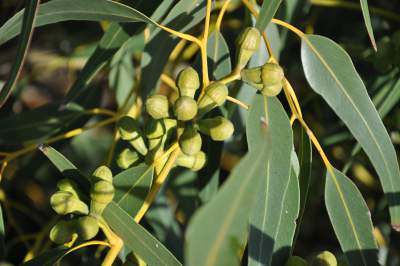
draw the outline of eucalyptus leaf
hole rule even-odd
[[[369,11],[368,2],[367,0],[360,0],[360,3],[363,16],[366,28],[372,45],[375,51],[377,51],[377,47],[373,31],[371,23],[370,15]]]
[[[384,191],[388,200],[392,226],[396,228],[400,227],[400,205],[398,204],[400,196],[400,172],[395,151],[388,134],[380,118],[378,113],[368,95],[365,87],[361,79],[356,71],[350,58],[346,52],[338,45],[326,37],[315,35],[305,35],[302,40],[301,56],[304,71],[307,79],[312,88],[325,99],[330,106],[343,121],[360,144],[370,159],[378,174]]]
[[[215,80],[223,79],[222,78],[230,73],[232,68],[231,63],[229,48],[222,34],[218,31],[213,31],[210,35],[208,40],[207,47],[207,51],[209,63],[210,78],[211,76]]]
[[[282,1],[283,0],[272,0],[270,1],[264,1],[261,7],[257,20],[255,27],[261,31],[262,32],[264,31],[277,11]]]

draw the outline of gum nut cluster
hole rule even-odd
[[[165,146],[177,139],[181,152],[174,165],[188,168],[194,171],[200,170],[206,163],[206,157],[205,153],[201,151],[202,145],[202,136],[200,133],[207,135],[214,141],[223,141],[231,137],[234,131],[233,125],[231,121],[221,116],[206,118],[202,118],[210,111],[224,104],[228,95],[228,89],[226,85],[217,81],[209,85],[200,96],[196,95],[200,86],[200,81],[198,73],[191,67],[187,67],[179,73],[176,81],[177,87],[172,100],[161,94],[156,94],[148,97],[145,103],[145,108],[149,118],[145,122],[143,131],[137,120],[129,116],[125,116],[121,118],[117,125],[121,139],[129,143],[129,147],[124,149],[117,156],[117,163],[120,168],[126,169],[144,161],[146,164],[151,164],[165,152]]]
[[[57,185],[58,191],[53,194],[50,200],[52,208],[60,215],[66,216],[54,225],[50,232],[50,239],[57,244],[64,244],[73,240],[75,234],[79,240],[84,241],[94,238],[97,234],[99,230],[99,219],[106,206],[112,201],[114,194],[114,188],[112,184],[112,174],[110,169],[105,166],[101,166],[94,171],[91,178],[90,207],[82,200],[82,194],[78,189],[75,183],[68,179],[63,179],[59,181]]]

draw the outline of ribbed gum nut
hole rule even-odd
[[[261,71],[262,69],[261,77],[264,87],[273,85],[278,83],[282,83],[282,81],[284,77],[284,73],[282,67],[281,68],[278,64],[272,63],[267,63],[262,66]]]
[[[112,184],[106,181],[100,180],[93,185],[91,189],[90,196],[91,199],[90,212],[92,214],[96,217],[101,216],[102,213],[105,208],[112,200],[114,196],[114,188]]]
[[[168,99],[166,96],[157,94],[159,95],[153,95],[149,97],[146,101],[146,105],[145,103],[147,113],[152,117],[152,118],[157,119],[165,118],[169,116],[169,111],[168,113],[169,108],[169,104]]]
[[[221,116],[217,116],[217,117],[200,120],[198,123],[199,128],[200,132],[209,136],[215,141],[223,141],[231,137],[234,131],[234,127],[231,121]]]
[[[167,129],[163,119],[155,120],[151,119],[146,123],[146,127],[145,130],[146,136],[149,140],[154,139],[158,139],[162,138],[165,134]],[[149,147],[151,151],[151,149],[153,148]]]
[[[312,260],[311,266],[337,266],[337,261],[335,255],[328,251],[324,251],[320,253]]]
[[[73,193],[65,191],[58,191],[52,195],[50,199],[50,202],[52,207],[54,211],[60,215],[64,215],[72,213],[87,214],[88,214],[89,210],[88,211],[88,206],[75,195]]]
[[[306,266],[308,265],[306,261],[302,258],[298,256],[291,256],[286,263],[285,266]]]
[[[127,148],[126,148],[117,156],[116,161],[117,165],[122,169],[126,169],[138,162],[139,162],[140,158],[140,156],[137,151]]]
[[[69,242],[73,240],[72,239],[74,231],[70,221],[59,220],[54,226],[53,226],[49,234],[49,238],[55,243],[58,244],[64,244]]]
[[[240,69],[246,66],[252,55],[258,50],[260,42],[261,35],[258,29],[254,27],[248,27],[241,33],[237,40],[238,56],[237,58],[238,66]]]
[[[201,116],[218,106],[220,106],[224,104],[228,95],[228,90],[227,86],[221,83],[217,82],[210,84],[205,90],[205,94],[202,97],[199,102],[199,116]]]
[[[89,215],[87,216],[83,216],[76,219],[76,231],[80,239],[84,241],[89,240],[93,238],[98,234],[99,230],[99,226],[98,221],[95,217]]]
[[[265,86],[261,91],[261,93],[265,96],[273,97],[276,96],[282,91],[283,85],[282,83],[278,83],[273,85],[267,86]]]
[[[187,168],[191,169],[193,171],[197,171],[204,167],[204,166],[206,163],[206,154],[203,152],[201,151],[196,154],[191,156],[183,154],[183,153],[179,155],[176,161],[176,165]]]
[[[92,177],[93,182],[96,182],[100,180],[106,181],[112,183],[113,178],[112,171],[107,166],[103,165],[101,166],[100,166],[93,172]]]
[[[133,118],[129,116],[123,116],[118,122],[117,127],[121,137],[121,139],[129,141],[129,142],[140,154],[145,155],[146,155],[147,151],[148,151],[143,138],[139,123]]]
[[[263,95],[268,96],[275,96],[279,94],[282,89],[282,86],[284,77],[284,73],[282,68],[278,64],[272,63],[267,63],[262,66],[249,69],[245,69],[241,71],[241,77],[242,81],[247,83],[252,86],[261,91]]]
[[[187,96],[193,98],[197,89],[200,87],[200,83],[199,76],[195,69],[191,68],[193,67],[189,67],[184,69],[178,74],[177,80],[177,84],[179,91],[180,96]]]
[[[62,179],[57,182],[57,188],[61,191],[69,192],[73,194],[77,197],[79,197],[78,195],[78,191],[77,186],[74,182],[66,178]]]
[[[262,67],[256,67],[254,68],[244,69],[240,71],[241,79],[242,81],[254,87],[259,90],[262,90],[263,86],[261,75],[262,73]]]
[[[187,126],[184,130],[182,135],[180,136],[179,140],[179,144],[181,151],[185,154],[190,156],[193,155],[197,154],[201,149],[202,143],[202,139],[200,135],[197,131],[197,130],[192,127],[194,126]]]
[[[180,96],[175,103],[174,108],[174,112],[177,119],[177,120],[182,121],[188,121],[192,119],[196,116],[198,111],[198,107],[196,101],[192,98],[188,96]]]

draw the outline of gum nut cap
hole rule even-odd
[[[187,127],[179,139],[179,145],[182,152],[187,155],[194,155],[198,153],[201,149],[202,143],[202,139],[199,133],[192,127]]]
[[[306,266],[308,265],[306,261],[302,258],[298,256],[291,256],[286,263],[285,266]]]
[[[69,221],[60,220],[53,226],[49,234],[49,237],[54,243],[59,244],[63,244],[72,241],[73,232],[72,227]]]
[[[273,85],[263,87],[263,90],[262,88],[261,92],[263,95],[271,97],[276,96],[282,91],[283,86],[281,82]]]
[[[118,121],[117,126],[122,139],[125,140],[131,140],[137,138],[140,134],[140,127],[138,121],[133,118],[129,116],[124,116]]]
[[[248,28],[244,29],[237,40],[237,43],[239,47],[239,49],[243,49],[254,52],[258,50],[260,42],[261,35],[258,29],[254,27],[246,27]]]
[[[107,166],[103,165],[101,166],[100,166],[93,172],[92,177],[94,182],[101,180],[106,181],[112,183],[113,177],[111,170]]]
[[[91,199],[92,200],[99,203],[107,204],[111,202],[114,196],[114,188],[112,184],[108,182],[101,180],[97,182],[92,186],[92,187],[90,195]]]
[[[196,101],[192,98],[187,96],[180,96],[175,103],[174,108],[174,110],[177,120],[182,121],[188,121],[192,119],[196,116],[198,109]]]
[[[168,99],[166,96],[157,94],[159,95],[153,95],[148,98],[145,105],[146,106],[146,110],[149,115],[155,119],[159,119],[168,117],[168,112],[169,104]]]
[[[320,253],[313,259],[311,266],[337,266],[337,261],[335,255],[328,251],[324,251]]]
[[[231,121],[221,116],[217,116],[217,117],[206,119],[200,120],[198,123],[200,131],[205,134],[210,136],[214,141],[223,141],[231,137],[234,131],[234,127]]]
[[[73,194],[77,197],[78,197],[78,193],[77,186],[74,182],[66,178],[63,178],[57,182],[57,188],[61,191],[69,192]]]
[[[70,192],[64,191],[58,191],[52,195],[50,199],[50,202],[52,207],[54,211],[60,215],[65,215],[71,213],[73,213],[88,214],[89,210],[88,211],[88,206],[77,197],[77,196]]]
[[[150,120],[146,123],[146,127],[145,132],[146,132],[146,136],[149,140],[154,139],[158,139],[162,137],[163,137],[166,132],[166,127],[163,119],[159,119],[161,120]]]
[[[138,153],[134,150],[128,149],[130,148],[125,148],[117,157],[116,162],[119,167],[123,169],[126,169],[140,160],[140,157]]]
[[[267,63],[263,65],[261,70],[262,70],[261,76],[262,82],[264,86],[269,86],[273,85],[277,83],[281,83],[284,77],[284,73],[282,67],[281,68],[278,64],[272,63]]]
[[[191,67],[184,68],[178,75],[177,81],[177,85],[179,90],[180,96],[188,96],[192,98],[193,98],[196,91],[200,86],[200,82],[198,72],[197,74],[196,70]]]
[[[88,215],[89,216],[84,216],[77,218],[76,222],[77,228],[78,229],[76,229],[80,239],[85,241],[93,238],[98,234],[99,230],[99,225],[97,219],[92,216]]]

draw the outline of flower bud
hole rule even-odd
[[[117,157],[116,162],[118,166],[122,169],[127,169],[131,166],[140,161],[140,156],[137,151],[127,148],[126,147]]]
[[[202,97],[199,102],[199,117],[203,116],[206,113],[218,106],[221,106],[225,101],[228,95],[228,90],[227,86],[221,83],[217,82],[210,84],[205,90],[205,94]]]
[[[284,73],[282,68],[278,64],[272,63],[267,63],[263,65],[264,66],[249,69],[245,69],[241,71],[241,79],[245,82],[261,91],[263,95],[268,96],[276,96],[281,90],[284,77]]]
[[[141,130],[139,124],[136,120],[129,116],[123,116],[119,121],[117,125],[121,138],[121,139],[129,141],[129,142],[140,154],[145,155],[146,155],[147,151],[148,151],[143,138]]]
[[[241,33],[237,40],[237,45],[236,45],[238,49],[237,62],[239,69],[241,69],[246,66],[252,55],[258,50],[260,42],[261,35],[258,29],[254,27],[248,27]]]
[[[49,237],[54,243],[59,244],[64,244],[69,242],[72,241],[73,235],[75,232],[73,226],[70,221],[59,220],[54,226],[53,226],[49,234]]]
[[[197,171],[204,167],[204,166],[206,163],[206,154],[203,152],[201,151],[197,153],[197,154],[189,156],[190,155],[181,154],[177,157],[176,164],[176,165],[187,168],[191,169],[193,171]]]
[[[57,187],[60,191],[69,192],[73,194],[75,196],[79,198],[78,191],[78,189],[75,183],[72,181],[66,178],[64,178],[57,182]]]
[[[179,90],[180,96],[187,96],[193,98],[197,89],[198,89],[200,85],[199,76],[197,72],[192,67],[188,67],[181,71],[178,76],[177,81],[177,85]]]
[[[306,261],[302,258],[298,256],[290,256],[288,260],[285,265],[286,266],[306,266],[308,265]]]
[[[187,126],[184,130],[182,135],[180,136],[179,141],[179,145],[182,152],[187,155],[194,155],[198,153],[201,149],[202,143],[202,139],[200,135],[197,131],[197,130],[192,127],[194,126]]]
[[[335,255],[328,251],[324,251],[317,254],[317,255],[313,260],[311,264],[313,266],[337,266],[337,261]]]
[[[88,215],[89,216],[84,216],[80,217],[75,220],[76,231],[80,239],[84,241],[94,238],[98,233],[99,231],[99,225],[97,220],[95,217]]]
[[[90,212],[95,216],[100,216],[105,208],[112,200],[114,196],[114,187],[112,183],[103,180],[99,180],[101,181],[96,182],[92,187],[90,195],[91,201]]]
[[[92,177],[92,181],[95,182],[101,180],[112,183],[113,177],[111,170],[107,167],[107,166],[104,165],[100,166],[93,172]]]
[[[196,116],[198,109],[198,107],[196,101],[192,98],[188,96],[180,96],[175,103],[174,108],[174,110],[177,120],[182,121],[187,121],[192,119]]]
[[[198,123],[199,129],[201,133],[208,135],[215,141],[223,141],[231,137],[234,131],[234,127],[231,121],[221,116],[217,116],[217,117],[200,120]]]
[[[50,199],[50,202],[53,209],[56,212],[60,215],[64,215],[72,213],[87,214],[88,214],[88,206],[75,195],[73,193],[65,191],[58,191],[52,195]]]
[[[166,131],[166,126],[163,119],[155,120],[151,119],[153,120],[149,120],[146,124],[145,132],[146,136],[149,140],[156,139],[161,139],[165,134],[167,130]],[[150,149],[151,151],[151,146]]]
[[[157,94],[158,95],[153,95],[149,97],[146,101],[146,105],[145,103],[147,113],[153,118],[155,119],[159,119],[168,117],[169,115],[168,108],[169,110],[169,103],[167,97],[163,95]]]

